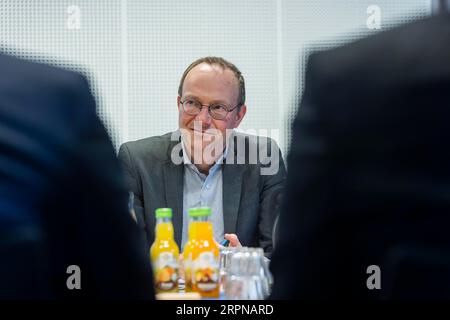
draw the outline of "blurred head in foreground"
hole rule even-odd
[[[145,299],[153,297],[151,271],[135,226],[127,210],[127,197],[113,148],[105,129],[96,115],[95,104],[85,79],[80,75],[39,64],[24,61],[5,55],[0,55],[0,147],[0,267],[0,299],[71,298],[140,298]]]
[[[273,298],[353,298],[357,299],[426,298],[450,298],[450,185],[450,128],[448,124],[450,111],[450,15],[444,14],[388,31],[327,52],[313,54],[309,59],[304,96],[293,126],[293,138],[288,161],[288,182],[286,200],[280,219],[279,238],[271,266],[274,276]]]

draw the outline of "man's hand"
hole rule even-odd
[[[224,237],[226,240],[230,241],[230,247],[242,247],[242,246],[236,234],[225,234]]]

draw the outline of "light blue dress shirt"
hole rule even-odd
[[[213,210],[210,219],[213,225],[214,235],[214,239],[219,243],[223,240],[224,234],[223,203],[223,199],[222,195],[223,191],[222,166],[223,161],[226,157],[228,148],[210,169],[208,175],[201,173],[195,165],[191,161],[186,151],[183,139],[181,139],[183,154],[184,169],[183,186],[183,217],[182,240],[182,249],[188,240],[188,228],[189,224],[188,209],[195,207],[209,207]]]

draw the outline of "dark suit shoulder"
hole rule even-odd
[[[278,143],[273,139],[269,137],[261,136],[245,133],[234,131],[233,135],[233,139],[236,146],[238,145],[239,141],[245,141],[246,148],[255,149],[253,150],[268,149],[268,155],[270,155],[270,151],[271,149],[279,151]]]
[[[119,154],[126,149],[131,157],[135,159],[143,159],[147,160],[150,159],[155,160],[164,161],[168,160],[168,153],[169,147],[175,142],[172,142],[171,138],[174,132],[170,132],[160,136],[154,136],[134,141],[130,141],[125,143],[121,145],[120,149]]]
[[[321,78],[328,79],[328,83],[345,76],[352,75],[360,78],[354,80],[374,81],[383,85],[386,81],[393,82],[402,81],[397,78],[409,78],[419,71],[426,69],[433,71],[442,67],[441,63],[448,60],[448,55],[450,51],[450,45],[447,38],[450,31],[450,15],[439,15],[420,20],[385,31],[362,39],[341,47],[312,54],[309,63],[315,74],[324,74]],[[433,59],[426,54],[432,50]],[[374,73],[385,76],[381,77],[373,77]],[[430,66],[437,66],[431,69]]]
[[[270,170],[263,174],[265,175],[270,173],[266,173],[271,171],[270,175],[276,174],[281,167],[281,174],[284,174],[284,163],[281,152],[276,141],[270,137],[260,136],[238,132],[233,132],[233,138],[230,143],[226,160],[227,164],[235,163],[242,164],[253,164],[259,167],[269,167]]]
[[[34,86],[38,86],[42,89],[49,88],[53,92],[59,88],[66,88],[70,89],[78,87],[81,81],[86,86],[87,82],[81,74],[37,62],[28,61],[4,54],[0,54],[0,64],[3,74],[7,74],[9,83],[13,82],[28,83]]]
[[[98,120],[95,114],[95,103],[86,80],[83,76],[73,72],[56,68],[39,63],[27,61],[0,53],[0,99],[3,103],[0,107],[0,113],[8,114],[16,118],[22,123],[27,123],[27,130],[23,130],[22,134],[27,135],[30,141],[41,144],[43,149],[53,149],[56,145],[60,146],[58,152],[71,154],[76,151],[69,146],[77,141],[81,135],[85,135],[91,130],[98,127]],[[3,126],[13,126],[16,122],[5,122]],[[16,143],[16,147],[26,149],[25,145],[20,146]]]

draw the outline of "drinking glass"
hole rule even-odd
[[[250,300],[259,300],[267,298],[269,296],[270,292],[272,277],[268,268],[266,259],[264,257],[263,250],[259,248],[248,248],[244,247],[235,250],[232,254],[227,272],[226,281],[224,287],[225,295],[227,299]]]

